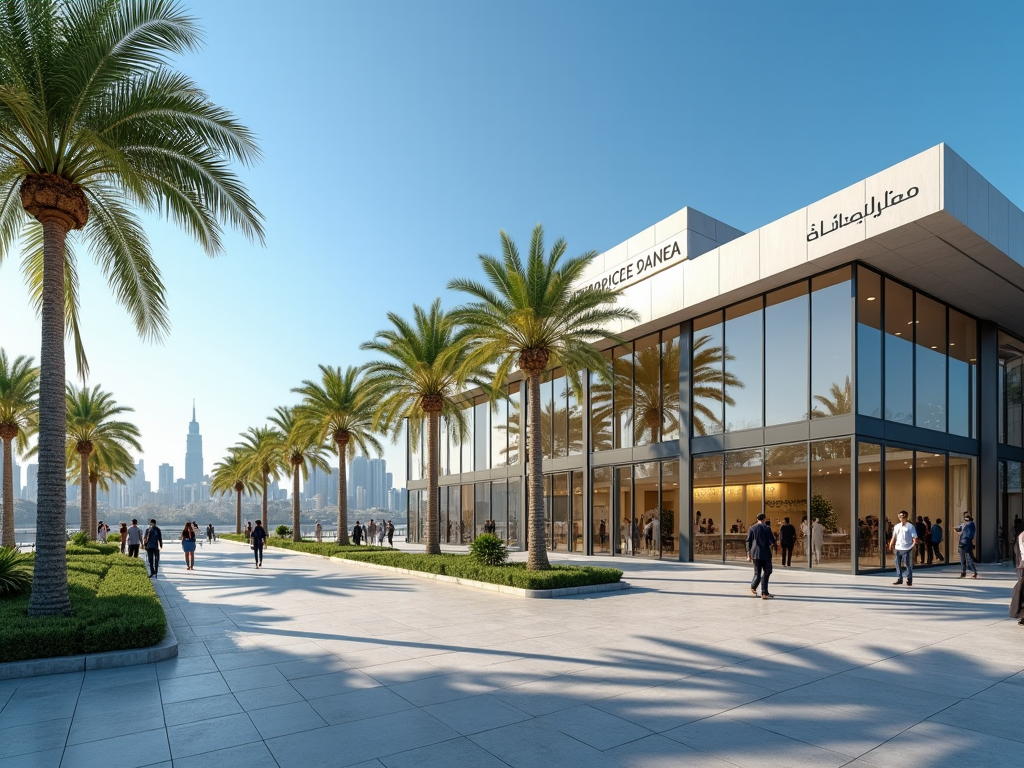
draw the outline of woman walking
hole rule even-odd
[[[264,545],[268,535],[262,525],[262,520],[257,520],[251,532],[251,547],[254,552],[254,556],[257,568],[262,568]]]
[[[128,530],[127,524],[125,522],[121,522],[119,530],[120,538],[120,550],[121,554],[126,554],[126,549]]]
[[[352,539],[355,545],[358,546],[361,544],[362,537],[362,533],[363,529],[359,521],[356,521],[355,525],[352,532]]]
[[[247,542],[250,542],[253,528],[251,522],[247,520],[244,532],[244,534]]]
[[[184,553],[185,563],[188,570],[194,570],[194,555],[196,548],[196,533],[191,523],[187,522],[181,534],[182,549]]]

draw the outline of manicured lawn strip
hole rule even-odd
[[[121,556],[114,546],[115,553],[103,554],[98,547],[96,552],[78,553],[94,547],[69,547],[68,564],[69,589],[73,610],[73,616],[29,619],[27,613],[29,594],[0,599],[0,662],[16,661],[147,647],[160,642],[166,633],[166,622],[162,606],[149,579],[145,564],[140,560]]]
[[[430,555],[401,552],[388,548],[353,546],[342,547],[336,544],[294,541],[269,538],[268,545],[287,549],[405,569],[533,590],[556,589],[614,583],[621,581],[622,571],[610,568],[570,565],[554,565],[548,571],[527,571],[525,563],[514,562],[499,566],[483,566],[467,555],[455,554]],[[244,542],[244,537],[232,534],[224,537],[231,540]]]

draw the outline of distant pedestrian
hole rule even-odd
[[[926,554],[930,553],[930,548],[927,544],[928,539],[927,534],[927,526],[924,521],[922,516],[918,515],[914,524],[917,535],[918,545],[915,552],[915,559],[918,564],[925,564],[926,558]]]
[[[150,577],[156,577],[158,574],[160,555],[160,551],[162,548],[162,533],[160,529],[157,525],[155,519],[150,519],[150,526],[147,530],[144,539],[144,545],[147,552],[150,573]]]
[[[908,513],[901,510],[898,514],[899,521],[893,528],[892,536],[888,544],[888,551],[895,552],[897,571],[897,580],[892,584],[897,585],[903,584],[903,571],[905,566],[907,571],[907,587],[911,587],[913,579],[913,552],[917,539],[916,527],[908,521]]]
[[[934,556],[941,562],[946,562],[941,550],[941,544],[943,540],[942,518],[937,518],[931,528],[930,534]]]
[[[752,561],[754,565],[754,577],[750,585],[751,592],[756,598],[758,585],[761,585],[761,599],[770,599],[775,596],[769,592],[769,579],[772,572],[772,551],[778,539],[765,522],[766,515],[762,512],[757,515],[757,522],[747,530],[746,544],[748,561]]]
[[[352,532],[352,539],[355,545],[360,545],[362,540],[362,533],[363,529],[359,521],[356,521],[355,525]]]
[[[393,521],[388,521],[387,530],[387,539],[389,547],[393,547],[393,542],[394,528]]]
[[[214,528],[212,524],[208,524],[206,531],[207,541],[212,544],[214,536]]]
[[[1009,615],[1018,619],[1018,624],[1024,626],[1024,529],[1014,539],[1014,557],[1018,578],[1012,592]]]
[[[824,530],[823,526],[818,518],[814,518],[811,527],[811,535],[812,549],[814,558],[814,562],[820,564],[823,550],[824,536]]]
[[[262,520],[257,520],[251,532],[251,547],[254,552],[254,557],[257,569],[262,567],[264,546],[268,535],[262,525]]]
[[[105,543],[107,539],[107,528],[103,521],[99,521],[97,533],[97,537],[99,541]]]
[[[958,550],[960,556],[961,570],[960,578],[965,578],[968,570],[972,571],[972,578],[978,578],[978,572],[973,557],[974,540],[976,533],[976,527],[970,512],[964,512],[963,517],[964,522],[960,525],[956,526],[955,531],[960,534]]]
[[[368,536],[367,528],[364,524],[361,528],[361,537],[364,544],[369,545],[370,543]]]
[[[321,523],[317,520],[315,524],[315,538],[317,543],[322,543],[322,533],[323,531]]]
[[[779,536],[782,553],[782,565],[785,567],[791,567],[792,554],[797,538],[797,534],[796,527],[790,523],[790,517],[785,517],[783,525],[780,528]]]
[[[119,530],[120,546],[120,550],[121,554],[125,554],[127,542],[126,543],[128,529],[126,523],[122,522],[121,521]]]
[[[193,570],[194,566],[194,555],[196,548],[196,533],[191,523],[186,522],[180,536],[187,571],[188,570]]]
[[[143,540],[143,536],[142,532],[137,525],[137,519],[132,519],[131,526],[127,528],[126,534],[128,555],[130,557],[138,558],[140,546]]]
[[[382,520],[377,532],[378,544],[380,546],[382,546],[386,536],[387,526]]]
[[[367,539],[367,543],[370,545],[374,544],[376,540],[377,530],[377,525],[372,517],[366,530],[365,533]]]
[[[251,521],[247,521],[244,533],[247,542],[250,542],[251,537],[253,528],[252,527]]]

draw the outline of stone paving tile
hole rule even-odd
[[[466,738],[459,738],[384,757],[378,762],[387,768],[451,768],[455,766],[462,768],[507,768],[507,764]]]
[[[129,733],[159,729],[165,726],[164,713],[158,702],[155,707],[122,710],[118,712],[112,712],[99,708],[91,710],[91,714],[84,715],[77,712],[67,740],[67,744],[77,744],[111,738]]]
[[[615,759],[622,768],[681,768],[735,768],[735,764],[723,760],[661,735],[655,734],[636,741],[630,742],[606,751],[606,755]]]
[[[882,768],[889,766],[926,766],[930,768],[961,768],[965,766],[982,765],[986,768],[1019,768],[1022,762],[1020,742],[979,733],[934,722],[924,722],[916,725],[863,756],[864,761]]]
[[[384,715],[412,708],[412,704],[383,686],[312,699],[309,703],[326,723],[332,725]]]
[[[312,730],[328,725],[306,701],[292,703],[255,710],[248,712],[249,717],[263,739],[267,739],[280,736]]]
[[[235,692],[234,697],[244,710],[249,711],[303,701],[303,697],[292,685],[286,684]]]
[[[212,765],[218,768],[278,768],[278,764],[264,743],[260,741],[199,754],[188,757],[176,757],[173,762],[174,768],[208,768]]]
[[[552,765],[561,768],[612,768],[618,765],[615,760],[601,752],[535,719],[487,731],[467,737],[472,741],[513,768],[545,768]]]
[[[228,686],[219,672],[189,676],[164,679],[160,681],[160,692],[163,703],[168,704],[188,700],[229,693]]]
[[[337,694],[349,691],[377,687],[379,683],[363,673],[356,670],[347,669],[341,671],[310,677],[299,678],[291,681],[291,685],[306,699],[310,699]]]
[[[4,728],[0,728],[0,765],[5,765],[8,759],[31,752],[62,748],[65,744],[72,722],[71,718],[59,719]]]
[[[180,725],[244,712],[234,695],[227,694],[222,695],[207,697],[166,704],[163,709],[166,726]]]
[[[3,763],[3,768],[60,768],[64,753],[64,747],[54,749],[37,751],[5,759]]]
[[[260,736],[247,714],[237,714],[180,725],[167,727],[167,735],[172,756],[175,761],[180,758],[207,753],[260,740]]]
[[[423,709],[461,734],[468,735],[530,719],[530,715],[507,704],[492,695],[484,694],[424,707]]]
[[[139,768],[170,759],[171,755],[168,746],[167,733],[163,728],[146,731],[136,732],[116,737],[69,746],[65,749],[62,765],[70,768]]]
[[[559,731],[597,749],[604,751],[628,742],[638,740],[652,734],[649,730],[633,723],[619,718],[586,705],[582,705],[546,715],[537,720]]]

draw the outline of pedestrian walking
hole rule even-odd
[[[772,572],[772,551],[777,542],[777,538],[765,521],[765,513],[757,514],[757,522],[748,529],[746,543],[748,561],[752,561],[754,565],[754,577],[750,585],[751,592],[756,598],[758,585],[761,585],[761,599],[770,599],[775,596],[769,592],[769,578]]]
[[[120,544],[120,550],[121,554],[125,554],[127,542],[126,543],[128,529],[126,523],[122,522],[121,521],[119,530]]]
[[[363,529],[361,526],[359,521],[356,521],[355,525],[352,532],[352,539],[355,545],[360,545],[362,540],[362,533]]]
[[[782,553],[782,565],[785,567],[791,567],[792,554],[797,538],[797,534],[796,527],[790,523],[790,517],[785,517],[783,525],[780,527],[779,536]]]
[[[321,523],[317,520],[315,524],[315,539],[317,543],[322,543],[322,533],[323,531]]]
[[[194,569],[194,555],[196,548],[196,532],[191,523],[186,522],[180,537],[187,571]]]
[[[151,519],[149,528],[147,530],[144,539],[144,545],[147,555],[150,573],[150,577],[156,577],[158,574],[160,555],[160,551],[162,548],[162,533],[157,524],[155,519]]]
[[[143,536],[142,532],[137,525],[137,519],[131,519],[131,525],[127,529],[126,537],[127,541],[127,553],[129,557],[138,558],[140,547],[143,541]]]
[[[250,542],[253,528],[252,527],[251,521],[247,521],[244,533],[247,542]]]
[[[895,551],[897,570],[897,580],[892,584],[897,585],[903,584],[903,571],[905,565],[907,572],[907,587],[911,587],[913,579],[913,552],[917,539],[916,527],[908,521],[908,513],[901,510],[898,514],[899,522],[893,528],[893,532],[887,548],[890,552]]]
[[[938,561],[945,562],[945,559],[941,551],[941,544],[943,540],[942,518],[937,518],[931,527],[930,534],[933,552]]]
[[[361,528],[361,538],[364,543],[369,545],[370,543],[367,532],[367,528],[364,524]]]
[[[264,546],[267,538],[266,530],[263,528],[261,520],[257,520],[251,532],[251,547],[254,552],[254,557],[257,569],[262,567]]]
[[[966,511],[963,515],[963,523],[954,528],[960,535],[958,550],[960,556],[961,570],[960,578],[965,578],[968,570],[972,571],[972,578],[978,579],[978,572],[973,557],[973,549],[976,532],[976,526],[970,513]]]
[[[1011,595],[1009,616],[1018,619],[1018,624],[1024,626],[1024,529],[1014,539],[1014,557],[1018,578]]]
[[[915,549],[915,559],[918,564],[925,564],[928,537],[927,536],[927,528],[922,516],[918,515],[914,524],[917,535],[918,545]]]
[[[382,520],[377,533],[378,545],[382,547],[386,534],[387,527],[383,520]]]
[[[207,539],[208,543],[212,544],[214,536],[214,528],[212,524],[208,524],[206,531]]]
[[[107,538],[107,527],[103,521],[99,521],[98,526],[97,533],[97,537],[100,542],[105,543]]]
[[[392,521],[388,521],[387,532],[387,539],[389,547],[393,548],[393,544],[394,526]]]
[[[364,533],[367,539],[367,543],[370,545],[374,544],[376,540],[377,526],[373,518],[371,519]]]
[[[824,536],[824,530],[823,526],[818,518],[814,518],[811,527],[811,538],[813,555],[815,563],[820,564],[823,550]]]

